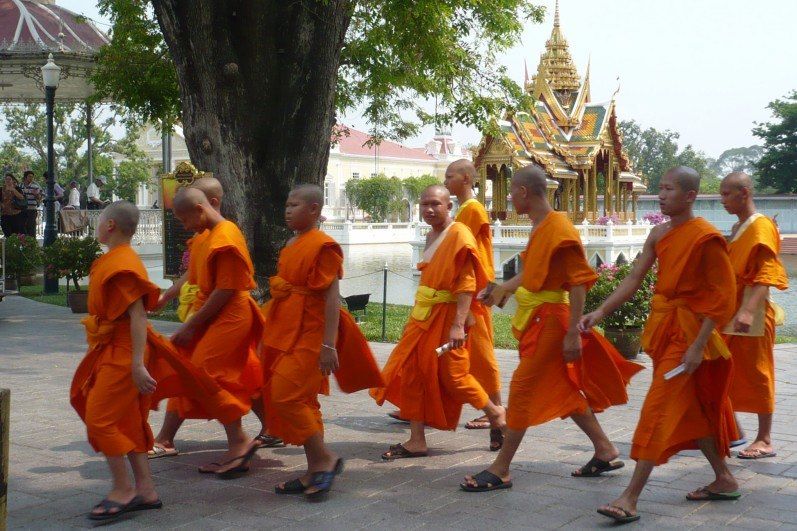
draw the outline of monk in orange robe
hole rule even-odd
[[[661,211],[671,220],[653,228],[631,272],[609,298],[595,311],[583,317],[580,324],[583,329],[589,329],[631,297],[641,284],[645,274],[658,259],[658,278],[650,314],[643,333],[642,348],[652,358],[654,372],[651,387],[644,402],[633,440],[631,455],[637,462],[630,484],[620,496],[610,504],[599,508],[598,512],[621,523],[638,520],[637,501],[654,467],[667,462],[670,456],[684,449],[701,449],[716,475],[713,482],[688,494],[687,499],[695,501],[738,499],[738,484],[728,468],[724,458],[729,455],[729,444],[737,435],[728,393],[732,372],[732,359],[717,329],[730,320],[735,308],[735,277],[728,256],[724,238],[709,222],[693,215],[692,206],[699,190],[700,178],[696,171],[687,167],[675,167],[661,177],[659,197]]]
[[[196,234],[187,242],[189,254],[189,262],[187,271],[168,289],[162,293],[158,301],[157,309],[161,309],[174,299],[179,297],[180,306],[178,312],[184,322],[193,312],[197,297],[198,288],[196,282],[198,268],[197,261],[197,254],[190,251],[195,246],[199,247],[210,231],[206,230]],[[169,457],[180,455],[174,443],[175,436],[183,422],[178,411],[179,401],[174,399],[169,401],[162,426],[155,439],[153,447],[148,453],[149,458]],[[204,193],[211,207],[220,214],[224,192],[219,180],[213,177],[202,177],[192,182],[189,186],[199,190]],[[253,397],[252,409],[261,420],[261,432],[254,439],[259,442],[259,448],[269,447],[284,446],[282,441],[268,434],[263,421],[262,406],[262,401],[259,397]]]
[[[271,300],[262,308],[266,319],[262,347],[265,378],[264,398],[269,428],[287,443],[304,447],[308,465],[306,474],[275,487],[276,494],[302,494],[313,500],[325,497],[331,489],[334,479],[343,469],[343,460],[333,453],[325,443],[323,425],[318,394],[329,394],[328,376],[334,373],[341,389],[348,393],[381,385],[381,376],[367,341],[349,313],[340,307],[339,280],[342,276],[343,251],[336,242],[317,228],[323,201],[323,192],[319,186],[305,184],[294,188],[287,198],[285,212],[286,225],[296,233],[280,253],[277,274],[270,279]]]
[[[492,231],[485,208],[475,197],[473,187],[478,178],[476,169],[472,162],[466,159],[460,159],[449,165],[445,174],[445,185],[450,193],[457,196],[459,203],[455,221],[462,223],[470,230],[476,241],[478,258],[486,274],[486,280],[490,282],[495,280],[493,260]],[[470,372],[486,392],[493,403],[499,407],[502,403],[500,374],[494,351],[494,338],[491,307],[475,299],[471,309],[474,319],[474,323],[470,330],[469,352],[470,356]],[[500,450],[503,440],[502,430],[493,429],[490,434],[490,451]],[[490,429],[489,420],[485,415],[466,423],[465,427],[469,429]],[[483,290],[485,286],[479,285],[476,292]]]
[[[421,210],[424,220],[433,228],[428,235],[422,261],[418,266],[421,276],[413,310],[402,336],[382,371],[385,386],[371,391],[379,406],[388,401],[399,407],[401,418],[410,420],[411,436],[407,442],[395,445],[381,455],[384,460],[427,456],[428,452],[424,426],[445,430],[455,430],[464,402],[486,413],[495,429],[504,429],[505,409],[491,402],[486,392],[469,372],[469,358],[466,335],[470,311],[477,286],[486,284],[486,274],[478,257],[475,239],[465,225],[453,221],[449,215],[452,205],[448,190],[443,185],[434,185],[425,189],[421,197]],[[446,349],[435,351],[446,344]]]
[[[723,179],[720,190],[723,205],[729,213],[738,217],[738,223],[734,226],[729,245],[730,260],[735,273],[737,288],[735,316],[732,321],[733,333],[724,336],[734,361],[734,373],[730,389],[730,398],[735,412],[757,413],[759,428],[755,441],[737,455],[743,459],[756,459],[772,457],[776,455],[772,446],[771,431],[775,400],[774,343],[775,339],[776,307],[768,300],[770,286],[784,291],[788,286],[788,277],[779,259],[780,237],[777,226],[768,218],[756,212],[753,196],[753,184],[749,176],[742,172],[733,172]],[[758,336],[740,335],[750,333],[755,314],[763,309],[764,315],[764,325],[763,334]]]
[[[234,223],[225,219],[209,203],[207,198],[200,190],[190,187],[179,190],[174,199],[174,213],[187,229],[200,234],[207,230],[207,235],[191,246],[192,262],[196,267],[188,281],[197,285],[199,290],[191,316],[171,338],[172,344],[186,351],[194,364],[203,369],[224,389],[229,393],[240,413],[237,419],[224,425],[228,441],[228,450],[221,460],[199,468],[201,473],[214,473],[224,478],[234,477],[247,471],[249,462],[260,444],[245,435],[240,418],[251,409],[252,399],[262,386],[262,371],[256,349],[262,335],[263,317],[249,291],[255,287],[254,270],[243,235]],[[214,419],[214,414],[195,399],[182,397],[177,400],[176,408],[180,418]]]
[[[507,431],[504,444],[493,464],[486,470],[465,479],[460,488],[472,492],[482,492],[512,487],[509,466],[528,428],[559,418],[571,417],[590,439],[596,451],[588,463],[572,474],[577,477],[594,477],[623,466],[623,462],[616,460],[620,453],[604,433],[595,415],[611,406],[627,403],[626,386],[631,377],[643,367],[626,360],[600,334],[581,334],[577,326],[582,313],[587,290],[598,277],[586,261],[578,233],[564,213],[554,212],[547,201],[546,174],[540,167],[529,165],[513,174],[510,188],[514,209],[520,214],[528,214],[534,225],[526,251],[522,254],[523,270],[513,278],[479,296],[487,304],[501,303],[513,292],[519,306],[512,322],[514,336],[519,339],[520,362],[511,380],[507,416]]]

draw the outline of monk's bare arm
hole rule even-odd
[[[756,284],[751,287],[751,294],[746,304],[741,307],[735,316],[733,322],[733,328],[735,332],[748,333],[753,322],[756,311],[763,306],[769,292],[769,286],[761,284]]]
[[[128,307],[128,315],[130,320],[132,347],[132,377],[137,388],[143,394],[149,394],[155,391],[156,385],[155,381],[148,372],[144,364],[144,356],[146,344],[147,328],[147,318],[146,313],[142,299],[138,299]]]
[[[186,272],[178,279],[165,291],[160,295],[157,306],[158,309],[162,308],[166,304],[174,299],[179,295],[183,285],[187,282],[188,277],[188,273]]]
[[[563,351],[565,362],[571,362],[577,360],[581,355],[581,340],[579,328],[579,321],[582,315],[587,292],[586,285],[573,286],[569,291],[570,311],[569,325],[563,343]]]
[[[473,292],[462,292],[457,294],[457,299],[456,314],[449,333],[449,340],[454,348],[459,348],[465,343],[465,325],[467,321],[473,296]]]
[[[199,328],[217,316],[222,309],[233,296],[237,290],[229,289],[214,289],[203,306],[187,321],[181,326],[171,339],[174,344],[180,346],[185,346],[192,340],[194,335]]]
[[[522,283],[523,272],[521,271],[509,280],[496,286],[488,297],[485,297],[485,289],[476,296],[478,300],[489,306],[495,305],[500,303],[509,295],[514,293]]]
[[[337,370],[339,366],[339,362],[335,345],[336,345],[340,314],[340,302],[339,281],[336,277],[326,291],[325,296],[324,323],[324,330],[323,341],[319,361],[321,371],[326,377]]]
[[[656,261],[655,245],[660,233],[657,230],[660,226],[653,229],[645,242],[642,253],[635,261],[630,272],[612,294],[603,302],[599,308],[581,318],[579,326],[581,330],[588,330],[606,316],[610,314],[622,304],[630,299],[640,286],[646,274]]]
[[[716,323],[712,320],[708,318],[704,318],[699,332],[696,338],[688,348],[683,357],[682,361],[688,374],[692,374],[699,366],[703,359],[703,351],[709,338],[716,327]]]

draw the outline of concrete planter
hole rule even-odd
[[[641,337],[643,328],[632,328],[630,329],[604,329],[604,335],[617,349],[626,359],[635,359],[640,351]]]
[[[67,304],[73,313],[88,313],[88,291],[69,291],[67,294]]]

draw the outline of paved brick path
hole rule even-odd
[[[300,448],[261,450],[251,472],[240,480],[222,481],[195,473],[197,465],[211,460],[224,447],[222,429],[215,423],[189,421],[179,433],[180,457],[153,461],[157,485],[166,507],[119,522],[116,527],[218,529],[241,528],[299,528],[348,529],[364,527],[410,529],[418,527],[476,529],[511,528],[606,527],[609,521],[595,513],[595,508],[622,491],[632,471],[629,466],[610,477],[577,480],[570,477],[571,470],[587,461],[591,454],[589,442],[571,421],[557,421],[529,432],[514,463],[514,489],[485,494],[460,493],[457,485],[463,475],[483,469],[494,455],[486,451],[487,431],[430,432],[432,458],[384,463],[378,458],[388,445],[405,440],[407,428],[390,420],[363,392],[348,397],[337,392],[322,400],[328,439],[335,451],[347,459],[347,466],[328,502],[312,505],[297,497],[277,497],[272,486],[301,472],[304,460]],[[104,495],[109,483],[105,464],[86,444],[83,425],[68,404],[68,384],[85,347],[79,318],[65,309],[11,297],[0,304],[0,386],[12,389],[11,473],[9,511],[9,528],[87,528],[84,513]],[[778,411],[774,428],[778,458],[757,462],[730,461],[745,494],[738,502],[690,503],[684,500],[685,493],[710,481],[708,466],[694,453],[680,456],[655,471],[641,501],[642,525],[653,528],[734,527],[754,528],[797,527],[797,345],[778,347]],[[604,427],[626,457],[642,398],[651,378],[649,369],[635,378],[630,390],[630,404],[599,415]],[[511,351],[499,353],[506,382],[516,361]],[[373,345],[383,363],[391,346]],[[743,417],[748,432],[756,426],[754,416]],[[155,323],[162,332],[174,330],[174,323]],[[161,413],[151,415],[152,426],[160,427]],[[256,431],[254,418],[246,418],[250,434]],[[466,407],[462,421],[472,418],[475,412]]]

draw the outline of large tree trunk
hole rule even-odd
[[[283,206],[293,182],[321,183],[326,173],[335,106],[334,98],[340,54],[353,9],[351,0],[300,1],[268,0],[152,0],[156,15],[177,70],[182,100],[185,139],[193,162],[199,169],[213,172],[221,181],[225,190],[223,214],[238,223],[247,237],[255,264],[258,283],[262,286],[275,269],[278,252],[289,234],[284,225]]]

